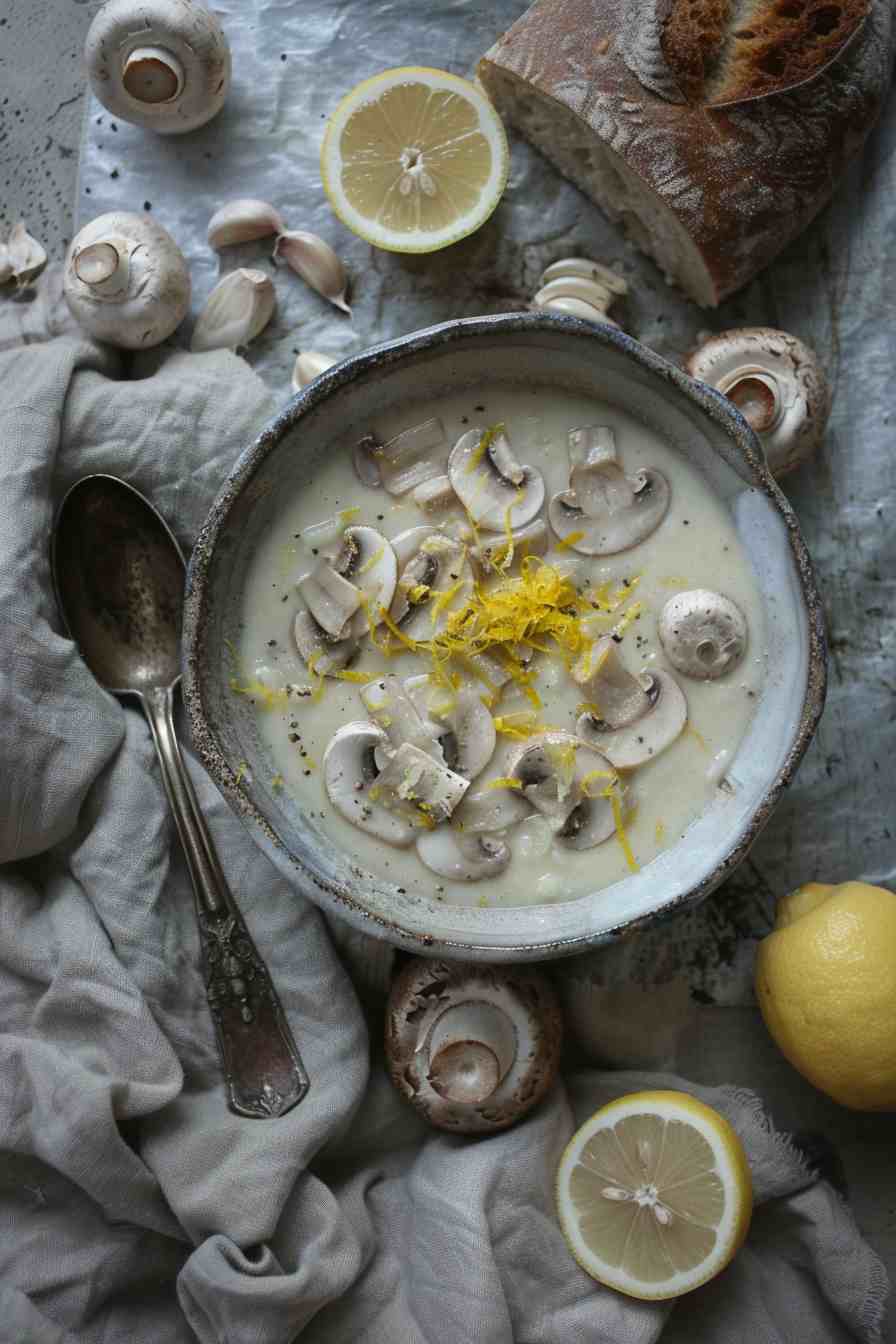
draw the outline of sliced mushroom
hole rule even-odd
[[[595,722],[599,729],[617,729],[628,725],[649,712],[655,700],[653,680],[648,674],[645,684],[630,674],[621,662],[612,636],[604,636],[572,666],[570,674],[587,699],[598,707],[599,717],[594,714]]]
[[[360,688],[360,697],[372,719],[385,733],[389,741],[389,751],[397,749],[404,743],[410,743],[440,761],[445,760],[438,738],[438,727],[429,721],[400,679],[392,673],[373,680]],[[386,754],[378,757],[378,764],[385,769]],[[453,768],[452,761],[446,763]]]
[[[435,528],[432,524],[424,524],[414,526],[399,533],[396,537],[392,538],[390,543],[395,553],[400,572],[419,549],[423,541],[430,537],[443,535],[440,529]]]
[[[670,489],[666,478],[655,468],[642,468],[628,478],[617,460],[613,432],[602,426],[592,426],[573,431],[570,440],[571,458],[574,448],[582,454],[581,460],[573,460],[570,475],[570,488],[553,496],[548,511],[553,530],[573,549],[587,555],[615,554],[637,545],[656,530],[668,510]]]
[[[478,690],[471,686],[463,686],[451,696],[441,688],[433,688],[429,676],[425,674],[407,679],[404,684],[409,697],[424,721],[429,723],[438,739],[446,765],[469,780],[476,778],[488,764],[495,750],[496,736],[494,721]],[[444,706],[446,695],[450,697],[450,703]]]
[[[376,780],[373,796],[388,807],[405,805],[410,815],[417,815],[436,825],[450,816],[468,789],[468,781],[419,747],[405,742],[393,752]]]
[[[469,563],[462,543],[440,532],[429,531],[401,570],[390,610],[391,618],[409,638],[423,640],[432,638],[443,629],[450,613],[466,602],[472,591],[473,581]],[[451,598],[436,615],[433,605],[436,596],[456,590]]]
[[[342,550],[345,524],[339,517],[330,517],[302,529],[299,535],[299,540],[303,547],[315,558],[321,557],[330,562],[334,561]]]
[[[709,338],[686,359],[685,370],[693,377],[711,385],[733,401],[760,438],[770,471],[778,478],[797,467],[815,451],[824,435],[831,407],[831,389],[817,354],[799,339],[786,332],[763,326],[725,331]]]
[[[658,620],[658,633],[664,652],[677,671],[692,678],[702,680],[716,679],[730,672],[742,659],[746,650],[748,637],[747,622],[739,607],[728,597],[710,590],[694,589],[675,594],[665,604]]]
[[[453,821],[460,831],[472,833],[505,831],[521,822],[533,812],[531,806],[519,792],[512,789],[490,787],[487,781],[475,790],[469,790],[454,814]]]
[[[352,457],[354,469],[361,483],[370,488],[378,488],[383,484],[378,461],[378,457],[383,447],[374,436],[367,434],[352,448]]]
[[[322,766],[325,789],[332,805],[341,816],[366,833],[397,847],[408,847],[418,835],[418,828],[405,816],[387,809],[371,795],[379,775],[374,757],[375,748],[387,740],[382,730],[369,722],[352,722],[339,728],[325,750]]]
[[[547,527],[543,519],[538,517],[522,527],[511,530],[510,538],[513,548],[513,559],[522,558],[528,555],[545,555],[549,546],[549,536]],[[486,569],[494,568],[500,564],[506,564],[508,539],[506,534],[484,540],[470,548],[470,556]]]
[[[444,473],[444,454],[437,454],[436,450],[445,443],[444,427],[439,419],[431,418],[404,431],[381,446],[374,456],[378,466],[383,485],[390,494],[401,495],[427,481]]]
[[[352,583],[343,578],[327,561],[322,558],[311,572],[298,580],[297,587],[314,619],[333,639],[341,639],[347,632],[351,617],[361,608],[362,592]]]
[[[647,672],[638,677],[631,676],[622,665],[610,640],[612,648],[587,683],[587,697],[598,707],[599,713],[585,712],[577,720],[577,733],[585,742],[601,751],[615,768],[622,769],[634,768],[655,757],[679,737],[687,721],[687,700],[671,673],[659,671]]]
[[[352,620],[352,631],[358,638],[368,631],[371,625],[376,626],[381,623],[383,611],[388,611],[394,596],[398,574],[398,566],[393,547],[383,535],[371,527],[360,525],[346,528],[343,534],[343,547],[333,566],[340,575],[355,585],[361,595],[361,607]]]
[[[559,731],[550,731],[532,737],[510,756],[508,766],[510,777],[520,780],[522,797],[549,820],[560,843],[575,849],[591,848],[609,838],[615,831],[615,819],[610,798],[601,796],[605,788],[617,780],[616,772],[607,757],[573,735]]]
[[[459,502],[452,485],[450,479],[447,475],[437,475],[419,485],[411,492],[414,503],[426,513],[441,514],[448,511],[452,506],[456,506]]]
[[[356,654],[358,646],[353,637],[335,640],[321,627],[306,608],[297,613],[293,627],[294,638],[299,655],[308,666],[313,665],[313,672],[323,676],[331,675],[345,668]]]
[[[504,426],[496,426],[489,430],[479,426],[465,433],[455,444],[448,461],[448,473],[455,492],[472,519],[482,527],[497,531],[504,529],[509,522],[511,528],[522,527],[533,519],[543,504],[545,492],[544,479],[534,467],[521,465],[514,456]]]
[[[474,882],[498,876],[507,868],[511,858],[511,850],[504,840],[499,837],[483,833],[467,833],[448,826],[441,826],[418,837],[416,851],[422,863],[437,875],[459,882]]]
[[[553,989],[541,973],[519,967],[480,967],[422,958],[410,961],[393,981],[386,1013],[386,1052],[391,1078],[399,1092],[434,1126],[459,1133],[487,1133],[507,1128],[537,1105],[557,1076],[563,1022]]]

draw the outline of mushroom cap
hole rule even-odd
[[[382,622],[381,609],[388,611],[394,596],[398,575],[398,564],[391,543],[379,532],[370,526],[359,525],[346,528],[343,537],[346,547],[346,558],[343,564],[337,566],[342,576],[356,586],[362,595],[362,607],[353,618],[351,625],[352,632],[358,639],[369,631],[371,622],[375,627]]]
[[[468,791],[452,818],[465,833],[500,832],[516,825],[532,813],[531,805],[514,789],[490,788],[486,782],[480,789]]]
[[[321,557],[312,571],[301,577],[296,586],[314,619],[332,639],[339,640],[353,633],[352,618],[359,610],[361,603],[361,591]]]
[[[459,541],[436,529],[423,529],[423,534],[409,558],[402,566],[400,560],[398,579],[389,614],[409,638],[423,640],[431,639],[443,629],[451,613],[467,602],[473,590],[473,576],[464,545]],[[443,593],[450,589],[456,590],[451,600],[445,603],[434,619],[431,604],[437,593]],[[397,538],[392,547],[397,547]]]
[[[760,438],[770,471],[778,478],[797,467],[815,451],[824,436],[831,405],[831,388],[816,353],[802,341],[786,332],[766,327],[731,329],[711,337],[690,354],[684,365],[687,373],[713,387],[733,401]]]
[[[304,608],[295,614],[293,625],[293,636],[299,655],[307,666],[314,657],[314,672],[323,676],[330,675],[346,667],[357,652],[357,642],[351,637],[335,641],[316,621],[309,610]]]
[[[658,634],[665,654],[677,671],[698,681],[716,679],[730,672],[742,659],[746,650],[748,638],[747,622],[739,607],[727,596],[705,589],[694,589],[677,593],[665,603],[658,620]]]
[[[448,696],[444,688],[433,687],[428,673],[408,678],[404,684],[410,699],[441,745],[446,764],[469,780],[475,779],[490,762],[496,746],[496,730],[492,715],[482,700],[479,690],[472,686],[461,686],[447,705],[441,706]]]
[[[69,308],[78,322],[97,339],[124,349],[147,349],[164,341],[180,324],[190,307],[191,283],[186,260],[168,230],[147,215],[114,211],[97,217],[82,228],[69,245],[64,269],[63,292]],[[120,261],[120,273],[111,292],[103,285],[88,285],[78,275],[74,266],[80,254],[90,247],[111,245]]]
[[[369,722],[353,722],[339,727],[325,750],[322,764],[324,785],[331,803],[338,813],[361,830],[397,847],[408,847],[420,832],[404,815],[390,811],[368,795],[378,776],[374,755],[376,747],[387,742],[385,732]]]
[[[408,962],[393,982],[386,1010],[385,1050],[390,1075],[396,1088],[432,1126],[458,1133],[485,1133],[503,1130],[520,1119],[541,1101],[557,1076],[563,1023],[555,993],[543,974],[526,967],[476,967],[462,963],[419,958]]]
[[[604,467],[599,469],[609,488],[584,464],[571,470],[571,481],[576,480],[576,489],[554,494],[547,509],[554,532],[573,549],[586,555],[611,555],[630,549],[649,537],[661,523],[668,509],[670,497],[670,487],[664,475],[654,468],[641,468],[632,477],[625,477],[620,468]]]
[[[228,43],[217,17],[202,5],[183,0],[108,0],[96,14],[85,40],[85,59],[88,76],[96,97],[109,111],[122,120],[167,134],[187,132],[207,123],[220,109],[227,97],[232,69]],[[125,85],[125,67],[131,58],[141,61],[149,73],[155,68],[157,92],[149,99],[137,98]],[[171,82],[170,90],[164,87],[166,73]]]
[[[521,527],[530,522],[541,509],[545,494],[544,480],[536,468],[518,463],[514,457],[506,436],[501,430],[497,430],[483,453],[478,457],[481,442],[489,431],[481,426],[467,431],[458,439],[448,459],[448,474],[455,492],[472,519],[482,527],[496,531],[504,530],[508,522],[511,528]]]
[[[513,560],[530,555],[543,556],[548,551],[550,540],[547,527],[543,518],[537,517],[526,525],[511,530],[511,539],[513,546]],[[474,560],[487,571],[495,568],[498,563],[505,563],[507,544],[507,537],[505,533],[483,538],[479,543],[469,548],[469,553]]]
[[[593,847],[609,838],[615,832],[615,816],[610,798],[601,796],[602,789],[616,780],[616,772],[606,756],[580,738],[561,731],[550,731],[532,736],[509,756],[507,766],[509,775],[520,780],[522,797],[551,822],[557,841],[566,847],[580,849]]]
[[[507,868],[511,858],[511,849],[501,837],[482,832],[467,833],[452,826],[440,826],[419,835],[417,841],[417,854],[423,864],[439,876],[462,882],[474,882],[497,876]]]
[[[662,671],[653,671],[643,675],[642,682],[650,688],[646,712],[622,726],[612,729],[599,727],[592,713],[583,713],[576,722],[577,733],[586,742],[600,751],[615,768],[624,769],[634,768],[657,756],[679,737],[686,724],[688,711],[685,695],[672,675]]]

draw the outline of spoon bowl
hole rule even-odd
[[[52,565],[59,606],[71,635],[94,676],[105,688],[117,694],[139,693],[173,684],[178,679],[185,563],[177,542],[162,518],[136,490],[117,478],[98,474],[83,478],[70,489],[61,506],[54,533]]]

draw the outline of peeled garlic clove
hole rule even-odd
[[[213,249],[218,250],[223,247],[256,240],[268,236],[282,233],[285,227],[282,218],[277,210],[266,202],[249,198],[240,198],[224,205],[212,216],[207,229],[207,239]]]
[[[41,244],[27,232],[24,221],[19,221],[12,230],[6,247],[7,259],[10,269],[10,274],[19,286],[25,286],[42,271],[47,261],[47,254]]]
[[[272,317],[275,307],[275,291],[271,279],[261,271],[241,268],[223,277],[213,289],[196,323],[190,347],[195,352],[222,348],[234,350],[251,342],[264,328]]]
[[[314,289],[341,310],[351,316],[351,310],[345,299],[347,288],[347,275],[342,261],[326,241],[314,234],[302,231],[286,231],[279,235],[273,254],[275,262],[282,257],[291,268]]]
[[[322,373],[338,361],[326,355],[312,351],[306,351],[300,353],[295,362],[292,380],[293,389],[298,392]]]

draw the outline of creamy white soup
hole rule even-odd
[[[656,434],[616,407],[549,389],[497,384],[396,410],[336,442],[285,497],[249,568],[232,679],[233,692],[253,700],[278,787],[292,795],[334,845],[370,872],[401,887],[455,904],[541,904],[573,899],[608,886],[680,841],[720,789],[753,712],[766,668],[762,606],[747,556],[727,510],[694,467]]]

